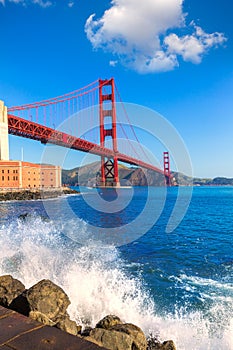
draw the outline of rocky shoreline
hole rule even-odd
[[[34,200],[43,199],[56,198],[63,195],[74,194],[79,194],[79,192],[71,189],[67,187],[64,187],[60,189],[56,189],[36,190],[32,190],[8,191],[4,191],[0,192],[0,201],[5,201],[16,200],[20,201],[21,200]]]
[[[40,281],[28,289],[18,280],[9,275],[0,276],[0,305],[20,313],[34,320],[49,326],[58,328],[64,331],[110,350],[176,350],[173,340],[169,340],[162,343],[155,338],[147,338],[141,329],[136,325],[129,323],[125,323],[118,317],[114,315],[108,315],[99,321],[93,329],[89,327],[84,329],[74,321],[70,319],[67,311],[70,301],[67,295],[62,288],[58,286],[51,281],[45,279]]]

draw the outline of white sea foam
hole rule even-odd
[[[10,274],[19,279],[28,287],[44,278],[50,279],[62,287],[67,293],[71,301],[68,311],[73,319],[84,326],[89,325],[94,326],[99,319],[108,314],[116,314],[124,321],[134,323],[141,327],[147,335],[152,334],[158,336],[160,340],[173,339],[179,350],[233,350],[233,324],[231,312],[222,307],[221,300],[205,314],[198,312],[189,312],[187,308],[181,309],[174,315],[159,315],[155,313],[156,306],[154,301],[145,287],[142,277],[134,278],[128,272],[127,266],[121,258],[117,249],[112,246],[105,246],[90,239],[84,222],[80,220],[70,222],[64,226],[62,222],[53,223],[32,215],[24,220],[16,220],[7,225],[0,227],[0,274]],[[86,245],[78,245],[62,236],[64,229],[70,238],[78,233],[84,237],[88,237]],[[192,284],[204,283],[198,279],[194,279]],[[186,276],[181,276],[181,280],[185,280]]]

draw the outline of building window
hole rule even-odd
[[[4,173],[4,170],[2,170],[2,173]]]
[[[16,170],[16,173],[18,173],[18,170]]]
[[[13,181],[15,181],[15,176],[13,176]]]
[[[2,176],[2,181],[4,181],[4,176]]]
[[[18,180],[18,176],[16,176],[16,180]]]
[[[10,171],[10,170],[7,171],[9,175]]]
[[[8,175],[8,180],[9,182],[10,178]]]

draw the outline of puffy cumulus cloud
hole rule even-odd
[[[35,4],[40,6],[41,7],[45,8],[49,7],[53,5],[53,2],[48,0],[0,0],[0,4],[1,2],[4,6],[7,2],[15,3],[16,4],[20,4],[24,6],[31,4]]]
[[[207,34],[199,27],[195,26],[193,21],[190,26],[186,26],[185,19],[186,15],[183,11],[183,0],[112,0],[110,8],[104,12],[103,16],[99,19],[95,19],[95,14],[93,14],[86,20],[85,30],[86,34],[94,49],[102,49],[109,52],[118,57],[121,63],[132,68],[137,71],[143,73],[166,71],[172,70],[179,65],[179,57],[181,57],[186,61],[197,63],[201,62],[203,55],[212,47],[222,44],[226,39],[222,33],[217,33]],[[182,31],[187,30],[189,34],[180,37],[177,33],[182,27]]]
[[[209,48],[223,44],[226,40],[223,34],[217,32],[210,34],[205,33],[200,27],[194,25],[195,29],[195,33],[191,35],[187,35],[180,37],[175,34],[171,34],[166,37],[164,41],[167,46],[168,53],[171,53],[182,56],[185,61],[189,61],[197,64],[201,62],[203,54],[208,51]]]

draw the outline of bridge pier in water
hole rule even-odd
[[[105,148],[105,142],[106,137],[111,137],[112,141],[112,148],[115,154],[118,152],[117,147],[116,121],[115,95],[114,79],[113,78],[109,80],[99,80],[99,107],[100,129],[100,145]],[[118,160],[117,155],[111,158],[103,156],[101,156],[101,179],[98,185],[101,187],[119,187],[120,185],[118,170]],[[107,123],[105,122],[107,118]]]

